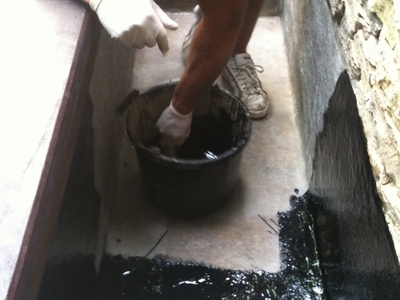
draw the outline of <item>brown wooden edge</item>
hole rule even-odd
[[[85,6],[85,13],[68,79],[59,111],[36,195],[26,229],[16,266],[7,296],[7,300],[21,300],[36,299],[50,248],[66,186],[76,144],[78,138],[86,100],[88,102],[88,94],[91,77],[93,71],[101,27],[95,14]]]

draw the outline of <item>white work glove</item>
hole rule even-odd
[[[176,151],[178,147],[182,145],[189,136],[191,128],[192,118],[192,112],[188,114],[184,115],[178,112],[173,106],[171,101],[169,106],[164,110],[156,124],[156,126],[159,130],[161,135],[161,141],[160,141],[163,153],[172,157],[176,156]]]
[[[114,38],[123,46],[127,48],[133,47],[141,49],[146,46],[153,47],[157,44],[161,52],[166,55],[169,49],[169,46],[166,29],[175,30],[178,28],[177,23],[168,17],[164,11],[152,0],[89,0],[88,2],[91,8],[96,12],[99,19],[103,26],[113,38]]]

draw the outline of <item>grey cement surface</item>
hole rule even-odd
[[[1,84],[0,119],[0,238],[0,299],[5,299],[17,261],[26,227],[34,201],[44,166],[55,124],[71,66],[84,14],[82,7],[77,1],[32,1],[25,1],[22,6],[13,2],[8,2],[2,10],[3,16],[0,21],[1,28],[9,28],[3,31],[3,42],[0,52],[0,80]],[[19,12],[14,14],[9,12]]]
[[[337,41],[330,10],[326,1],[282,1],[282,23],[288,56],[288,62],[294,93],[297,97],[296,108],[299,114],[299,121],[305,156],[307,177],[311,178],[316,136],[323,128],[323,115],[327,108],[329,100],[334,91],[337,80],[345,68],[340,47]]]
[[[248,50],[256,64],[263,66],[264,70],[259,76],[270,97],[271,109],[268,116],[264,119],[253,122],[253,130],[251,139],[244,152],[237,188],[233,197],[223,210],[196,220],[178,220],[163,214],[146,201],[144,194],[134,150],[127,142],[123,143],[119,153],[119,172],[115,179],[118,183],[111,201],[107,235],[106,252],[113,255],[134,256],[145,256],[167,230],[169,230],[161,242],[149,256],[165,255],[175,260],[192,261],[222,268],[276,272],[280,267],[278,238],[259,216],[260,215],[273,226],[278,212],[290,209],[289,198],[297,187],[302,195],[307,189],[307,183],[300,136],[296,123],[295,100],[290,80],[281,22],[279,17],[260,17]],[[177,21],[180,27],[177,31],[168,33],[171,48],[167,57],[163,58],[157,48],[137,50],[135,54],[132,85],[136,89],[142,90],[179,77],[183,69],[179,49],[192,21],[192,15],[186,11],[170,13],[171,17]]]

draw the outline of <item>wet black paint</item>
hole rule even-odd
[[[152,259],[141,257],[124,258],[120,256],[105,256],[102,262],[100,273],[95,277],[86,276],[83,285],[78,284],[80,278],[79,274],[87,274],[78,269],[73,273],[74,267],[84,265],[81,259],[76,258],[55,266],[57,277],[48,276],[47,280],[53,282],[51,290],[42,291],[42,295],[46,295],[45,299],[85,299],[90,300],[147,299],[241,299],[324,299],[321,274],[319,267],[313,233],[312,218],[308,211],[308,201],[307,196],[300,197],[292,196],[291,200],[293,210],[279,214],[279,237],[282,263],[280,273],[271,273],[254,271],[248,272],[236,270],[223,270],[203,265],[193,262],[175,262],[166,257],[159,257]],[[89,287],[93,288],[91,296],[87,296]],[[266,234],[268,229],[266,225]]]
[[[220,117],[218,118],[212,115],[197,116],[193,117],[190,135],[183,145],[177,150],[177,158],[184,159],[204,159],[202,158],[214,159],[219,155],[233,147],[235,141],[230,132],[232,126],[232,122],[227,114],[224,110],[220,110]]]
[[[177,148],[176,159],[191,159],[195,160],[202,159],[215,159],[220,155],[234,147],[237,137],[232,134],[232,125],[233,123],[228,114],[225,110],[220,109],[218,115],[197,115],[193,117],[192,122],[190,135],[186,140],[183,145]],[[160,137],[157,137],[145,142],[146,147],[161,154],[162,147],[160,143]]]
[[[99,290],[98,274],[95,269],[94,262],[94,255],[71,255],[70,257],[66,257],[59,259],[53,259],[49,260],[42,280],[37,300],[93,300],[98,299],[98,288]]]
[[[376,185],[366,148],[366,141],[357,108],[356,100],[347,73],[343,73],[339,79],[334,93],[329,103],[329,108],[324,117],[324,128],[317,139],[312,178],[309,191],[316,223],[316,236],[327,296],[331,299],[400,299],[400,271],[392,240],[382,210],[382,204],[376,189]]]

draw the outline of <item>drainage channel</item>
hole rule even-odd
[[[65,259],[49,262],[42,283],[39,299],[328,299],[382,299],[400,299],[400,275],[398,266],[371,175],[360,123],[357,117],[356,102],[345,72],[340,78],[325,118],[324,131],[317,137],[313,176],[309,185],[305,175],[300,136],[295,118],[294,98],[289,79],[282,33],[279,18],[260,18],[250,52],[267,70],[259,77],[266,85],[272,104],[271,114],[263,121],[254,123],[251,140],[245,151],[238,184],[232,200],[221,210],[203,218],[183,221],[163,214],[146,201],[132,147],[126,143],[121,146],[118,161],[118,174],[114,174],[118,182],[113,193],[107,227],[106,247],[98,273],[94,267],[94,255],[72,255]],[[134,87],[139,89],[156,85],[165,79],[166,74],[158,67],[165,61],[157,58],[158,53],[150,50],[136,52],[134,66]],[[191,15],[178,13],[174,16],[183,27],[174,35],[170,53],[178,53],[165,63],[168,76],[178,77],[182,69],[179,54],[181,41],[191,23]],[[339,116],[343,127],[336,127]],[[375,226],[374,230],[367,230],[369,226]],[[354,169],[363,171],[351,174]]]
[[[260,271],[247,271],[223,269],[212,267],[194,262],[177,262],[165,256],[161,256],[151,259],[144,257],[127,257],[106,255],[102,261],[100,272],[96,273],[91,264],[93,257],[71,257],[63,262],[59,262],[48,269],[44,278],[39,299],[91,299],[95,300],[110,299],[260,299],[324,299],[322,275],[319,266],[313,227],[313,218],[309,212],[309,203],[308,194],[299,197],[297,188],[290,198],[291,210],[278,214],[278,225],[261,218],[265,225],[265,231],[270,231],[278,236],[281,250],[281,267],[279,272],[275,273]]]
[[[118,299],[124,292],[117,289],[125,289],[131,298],[162,297],[168,300],[168,293],[183,297],[189,297],[181,291],[189,288],[215,299],[237,295],[237,299],[247,297],[276,297],[281,294],[317,295],[321,293],[319,273],[317,269],[314,245],[308,219],[296,221],[296,213],[304,217],[305,206],[292,216],[290,198],[296,188],[296,197],[305,193],[308,184],[305,175],[305,167],[302,158],[301,141],[295,118],[295,103],[290,82],[282,29],[279,17],[269,17],[261,16],[257,24],[248,48],[254,61],[265,69],[258,76],[269,94],[271,110],[266,118],[253,122],[251,138],[244,150],[237,184],[233,196],[225,206],[217,211],[200,218],[185,220],[165,215],[147,201],[143,187],[136,157],[131,145],[126,141],[121,142],[118,159],[115,163],[119,165],[118,172],[112,177],[117,179],[109,211],[106,236],[106,246],[99,277],[102,292],[99,296]],[[181,26],[176,32],[169,32],[170,42],[169,57],[163,58],[155,48],[136,51],[133,64],[133,87],[139,91],[156,86],[168,79],[179,78],[183,68],[180,53],[182,42],[192,23],[194,16],[190,12],[170,14]],[[309,260],[299,264],[293,260],[297,254],[300,260]],[[290,242],[294,237],[288,237],[298,231],[295,244]],[[98,101],[93,98],[95,118]],[[135,280],[140,280],[139,291],[136,284]],[[217,82],[223,88],[223,82]],[[134,268],[142,271],[134,272]]]

